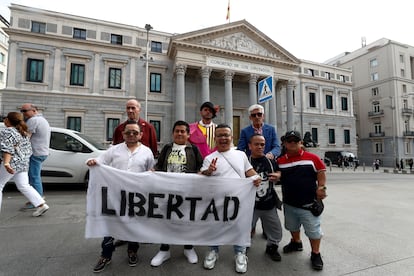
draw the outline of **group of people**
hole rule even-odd
[[[317,155],[303,151],[301,135],[296,131],[289,131],[284,135],[281,149],[274,127],[264,123],[264,108],[260,105],[252,105],[248,110],[251,124],[242,130],[237,149],[233,147],[233,138],[231,126],[224,124],[216,125],[213,121],[219,109],[210,102],[203,103],[200,108],[200,121],[189,124],[184,121],[175,121],[172,131],[172,141],[163,147],[156,161],[153,156],[157,151],[156,137],[153,126],[139,117],[141,106],[137,100],[133,99],[127,102],[126,108],[128,120],[116,128],[114,135],[114,145],[96,159],[87,160],[87,166],[103,164],[127,171],[142,172],[151,170],[175,173],[198,173],[207,177],[252,178],[252,185],[257,186],[254,210],[252,210],[252,230],[260,217],[267,239],[265,253],[274,261],[281,261],[281,256],[278,251],[279,243],[282,238],[282,228],[277,209],[281,209],[282,204],[275,190],[275,184],[280,181],[282,187],[285,228],[291,232],[291,242],[282,249],[284,253],[303,251],[299,227],[303,226],[310,241],[311,249],[311,265],[316,270],[322,270],[323,263],[319,250],[322,233],[319,216],[315,216],[308,210],[315,200],[323,200],[326,196],[325,166]],[[110,262],[115,246],[113,237],[104,237],[101,245],[102,249],[100,258],[92,271],[101,273]],[[235,270],[239,273],[246,273],[248,260],[246,247],[234,244]],[[161,244],[158,253],[151,259],[151,265],[155,267],[159,266],[171,258],[170,244]],[[203,263],[204,269],[213,269],[219,257],[219,246],[210,246]],[[129,240],[127,251],[129,266],[136,266],[139,243]],[[184,245],[184,254],[190,264],[198,263],[198,256],[192,244]]]
[[[38,217],[44,214],[50,208],[45,202],[43,191],[43,186],[41,178],[41,172],[42,164],[46,159],[49,153],[49,147],[51,131],[47,120],[38,112],[38,108],[29,102],[21,106],[20,112],[10,112],[4,119],[5,128],[0,132],[1,167],[0,168],[0,211],[2,200],[2,192],[7,182],[13,179],[19,191],[29,200],[22,208],[22,210],[34,210],[33,216]]]

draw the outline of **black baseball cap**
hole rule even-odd
[[[295,130],[293,130],[286,132],[286,134],[284,136],[284,140],[287,140],[288,138],[292,138],[292,137],[297,139],[302,140],[300,132],[299,132]]]
[[[209,108],[213,115],[213,118],[217,117],[216,116],[216,110],[213,103],[209,102],[205,102],[201,105],[200,110],[200,111],[204,108],[206,107]]]

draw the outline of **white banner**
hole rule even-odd
[[[103,165],[98,165],[90,168],[90,178],[87,196],[86,238],[94,238],[110,236],[123,240],[150,243],[206,245],[231,245],[250,246],[250,235],[256,188],[254,186],[251,179],[239,179],[215,177],[211,177],[195,174],[154,172],[134,173],[119,170]]]

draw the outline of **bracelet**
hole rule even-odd
[[[318,190],[325,190],[328,188],[324,185],[320,185],[322,186],[318,186]]]

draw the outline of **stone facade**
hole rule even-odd
[[[298,59],[247,21],[243,20],[178,35],[126,25],[48,11],[11,4],[11,24],[6,31],[10,37],[9,51],[10,55],[7,87],[1,93],[1,114],[17,110],[23,102],[32,102],[38,105],[51,124],[58,127],[74,127],[101,142],[109,144],[113,123],[125,121],[125,102],[130,98],[137,98],[142,104],[141,116],[154,123],[158,131],[161,146],[171,140],[171,127],[178,118],[192,123],[199,119],[199,105],[208,100],[221,107],[215,122],[229,123],[233,128],[236,144],[241,129],[249,124],[247,108],[258,100],[257,92],[258,82],[271,75],[274,81],[274,98],[264,104],[267,122],[276,126],[279,136],[289,129],[297,129],[303,133],[310,132],[319,143],[318,152],[322,157],[324,151],[334,149],[357,152],[355,140],[355,120],[352,103],[352,71]],[[42,75],[33,74],[41,69]],[[145,92],[148,80],[148,95]],[[146,71],[148,61],[148,76]]]

